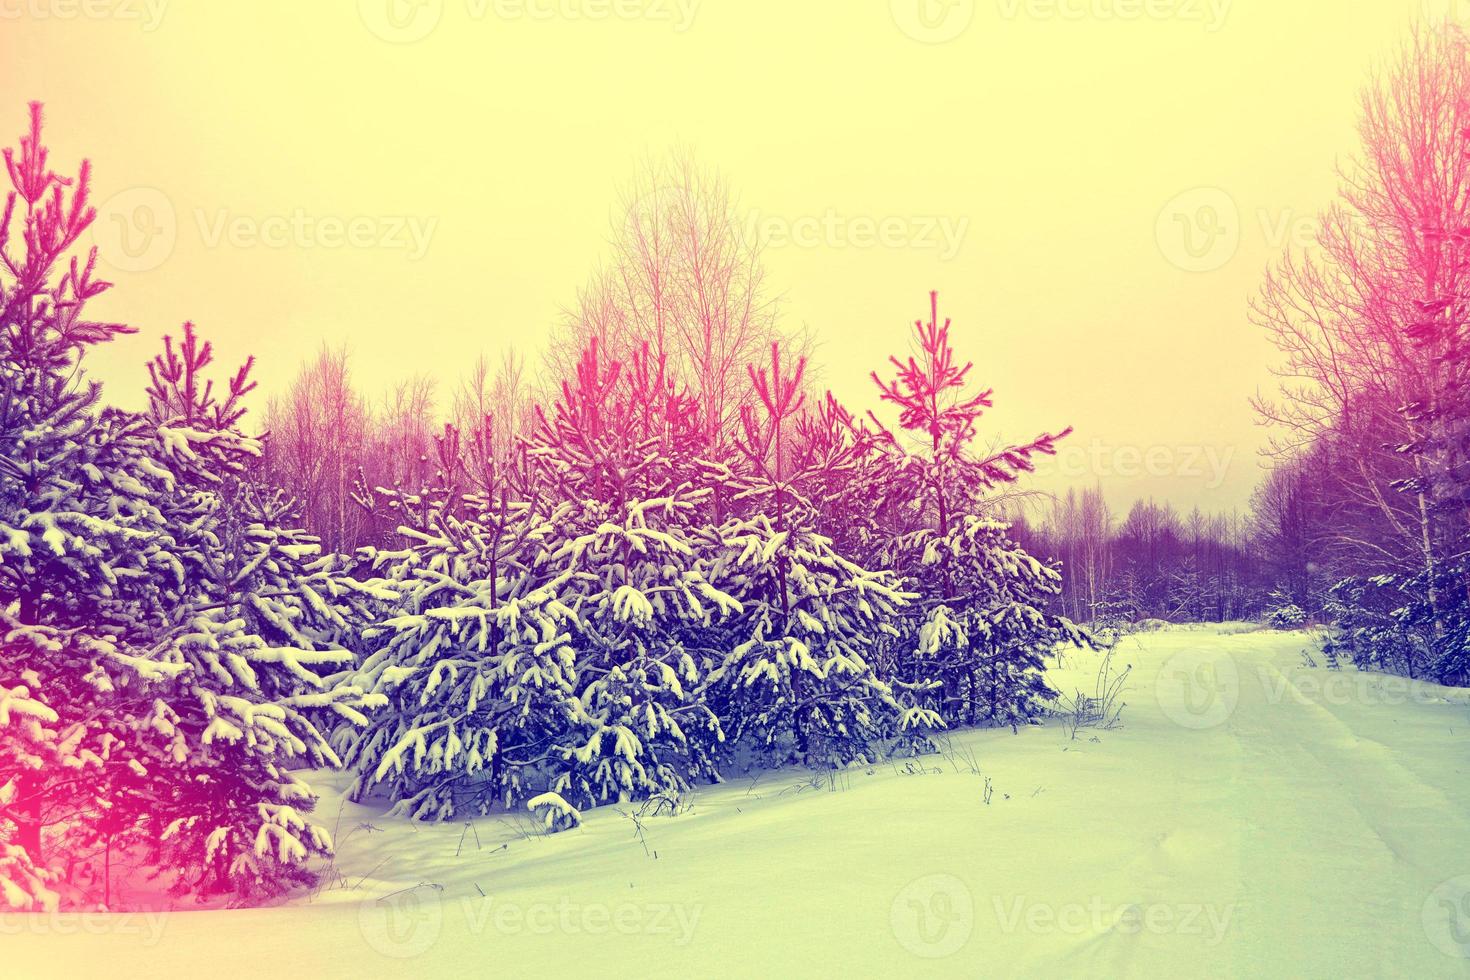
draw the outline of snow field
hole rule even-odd
[[[342,801],[343,776],[317,774],[321,818],[335,830],[339,852],[318,892],[272,909],[3,917],[0,972],[7,976],[194,976],[222,958],[239,966],[278,964],[310,976],[527,975],[552,970],[604,975],[1365,976],[1470,976],[1470,705],[1465,691],[1326,666],[1311,634],[1203,628],[1141,634],[1120,643],[1115,662],[1132,665],[1120,728],[1067,730],[1062,724],[957,732],[941,754],[828,773],[781,769],[700,788],[683,801],[611,805],[584,812],[581,826],[549,837],[531,813],[421,825]],[[1098,654],[1072,650],[1051,678],[1062,689],[1094,687]]]

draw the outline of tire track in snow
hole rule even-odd
[[[1238,788],[1238,802],[1250,815],[1254,830],[1244,838],[1242,854],[1246,891],[1260,900],[1242,919],[1242,947],[1251,951],[1252,967],[1279,969],[1293,959],[1315,971],[1332,968],[1350,975],[1401,973],[1406,962],[1436,961],[1437,954],[1421,924],[1421,910],[1430,891],[1457,868],[1470,867],[1470,825],[1444,794],[1398,761],[1390,747],[1359,735],[1344,717],[1304,694],[1270,657],[1276,650],[1239,642],[1233,644],[1240,678],[1238,702],[1226,727],[1253,761],[1247,778]],[[1453,975],[1466,964],[1446,958],[1438,963]]]

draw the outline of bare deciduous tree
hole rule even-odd
[[[625,192],[613,227],[612,254],[608,265],[595,273],[568,312],[547,353],[551,377],[570,377],[583,351],[593,339],[606,355],[625,362],[646,342],[653,356],[667,359],[672,376],[699,400],[703,438],[710,443],[734,432],[740,404],[751,399],[750,383],[745,370],[777,336],[777,304],[767,291],[758,241],[751,239],[737,200],[720,174],[703,168],[686,152],[664,161],[645,161]]]
[[[335,550],[349,550],[358,544],[365,520],[352,500],[358,462],[365,458],[371,418],[366,401],[353,387],[349,367],[349,352],[345,346],[334,349],[324,346],[313,361],[306,363],[285,395],[270,400],[267,411],[267,472],[271,481],[295,495],[305,524]]]
[[[1341,169],[1340,201],[1321,216],[1316,254],[1287,258],[1268,278],[1253,306],[1253,315],[1281,352],[1279,399],[1257,399],[1261,417],[1278,428],[1277,451],[1290,456],[1309,446],[1326,446],[1339,467],[1345,492],[1377,511],[1384,541],[1397,564],[1424,573],[1434,609],[1436,572],[1444,547],[1435,524],[1434,475],[1446,465],[1434,430],[1442,399],[1465,388],[1465,360],[1451,355],[1465,347],[1466,232],[1470,227],[1470,162],[1465,155],[1465,134],[1470,128],[1470,68],[1464,35],[1453,28],[1417,29],[1397,58],[1368,87],[1362,99],[1360,152]]]

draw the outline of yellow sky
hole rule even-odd
[[[1102,477],[1115,502],[1150,493],[1215,509],[1243,504],[1257,476],[1261,440],[1246,399],[1267,377],[1268,346],[1244,315],[1266,265],[1334,194],[1333,160],[1351,150],[1357,89],[1420,13],[1450,10],[1458,0],[958,0],[252,0],[0,0],[0,131],[12,145],[29,98],[45,101],[55,164],[93,158],[102,213],[96,230],[117,287],[99,310],[143,329],[92,359],[116,402],[129,402],[161,333],[193,318],[230,361],[255,352],[263,390],[280,389],[321,341],[350,343],[359,380],[372,392],[417,371],[452,381],[478,351],[536,347],[604,251],[613,202],[641,156],[684,144],[725,173],[773,239],[765,260],[788,323],[816,333],[827,382],[859,406],[870,397],[866,373],[899,347],[934,287],[979,380],[997,389],[993,429],[1011,439],[1072,423],[1078,435],[1045,487]]]

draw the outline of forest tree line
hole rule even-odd
[[[1052,704],[1045,660],[1061,646],[1098,640],[1076,624],[1262,616],[1279,625],[1324,624],[1333,650],[1365,665],[1458,684],[1467,680],[1470,366],[1464,290],[1470,241],[1470,63],[1462,34],[1421,31],[1364,94],[1361,151],[1344,165],[1341,199],[1324,214],[1316,248],[1273,269],[1251,310],[1281,352],[1279,392],[1256,405],[1277,436],[1275,462],[1245,518],[1186,515],[1142,501],[1115,523],[1095,487],[1060,499],[1046,515],[1019,521],[1009,489],[1071,433],[1065,426],[996,450],[980,435],[995,401],[956,349],[935,292],[872,375],[875,410],[857,413],[820,389],[807,340],[786,333],[728,189],[683,157],[647,167],[627,196],[608,261],[577,295],[536,370],[513,358],[478,365],[448,393],[419,378],[370,403],[353,386],[347,351],[326,349],[259,417],[251,361],[220,375],[204,333],[187,324],[150,360],[144,411],[111,408],[82,368],[87,351],[134,328],[87,318],[87,304],[110,287],[80,240],[94,220],[89,164],[61,174],[43,146],[41,107],[4,159],[10,186],[0,218],[0,800],[0,898],[9,908],[106,905],[117,864],[168,877],[179,894],[260,897],[308,884],[333,845],[303,774],[314,767],[348,769],[354,797],[381,796],[420,819],[527,806],[552,829],[576,824],[582,807],[623,799],[675,799],[695,783],[754,766],[840,766],[930,748],[957,724],[1028,725]]]
[[[1470,77],[1463,31],[1449,25],[1420,28],[1362,91],[1358,150],[1341,162],[1339,196],[1321,215],[1313,246],[1288,254],[1268,273],[1247,315],[1279,350],[1277,391],[1256,396],[1254,411],[1272,433],[1268,470],[1243,513],[1183,513],[1149,499],[1112,514],[1098,488],[1083,487],[1041,506],[992,499],[986,506],[1011,520],[1019,540],[1066,571],[1056,610],[1081,622],[1264,619],[1275,624],[1332,626],[1335,649],[1366,666],[1449,680],[1470,677],[1466,527],[1470,514],[1465,437],[1467,398],[1466,276],[1470,204]],[[325,351],[270,412],[270,480],[301,497],[307,525],[339,549],[377,540],[393,530],[352,505],[355,488],[423,478],[437,428],[447,414],[458,423],[490,404],[506,442],[534,425],[534,405],[590,338],[622,356],[646,337],[707,405],[706,431],[727,430],[748,387],[741,363],[779,334],[776,306],[764,288],[758,248],[733,231],[743,225],[725,184],[684,158],[646,169],[627,196],[608,265],[591,278],[560,326],[545,364],[531,368],[516,358],[476,370],[436,407],[432,382],[420,378],[380,399],[375,411],[348,384],[346,351]],[[343,472],[336,460],[363,460],[364,473]],[[789,349],[808,351],[801,337],[784,337]],[[321,439],[342,438],[324,454]]]
[[[1091,638],[1052,607],[1060,572],[1024,551],[991,509],[988,494],[1025,476],[1069,429],[990,451],[977,426],[994,402],[955,350],[935,292],[908,332],[910,350],[871,375],[884,411],[858,416],[815,388],[801,344],[774,334],[752,258],[739,241],[699,232],[718,200],[678,171],[630,207],[626,244],[568,317],[539,398],[529,403],[515,363],[475,372],[455,400],[456,420],[429,425],[430,388],[408,384],[375,413],[351,390],[345,356],[327,352],[269,412],[269,432],[252,425],[254,359],[221,374],[206,335],[187,322],[149,362],[145,410],[111,408],[82,368],[86,352],[135,328],[87,318],[88,303],[112,287],[97,275],[97,251],[77,244],[95,219],[89,164],[66,176],[52,168],[36,103],[26,133],[3,155],[11,185],[0,220],[0,784],[0,899],[9,909],[108,906],[121,873],[166,876],[174,894],[254,900],[310,884],[334,846],[305,776],[315,768],[348,770],[353,798],[381,797],[412,818],[441,819],[527,807],[552,830],[578,824],[582,807],[632,799],[674,803],[694,785],[758,767],[867,765],[887,755],[931,751],[953,726],[1032,724],[1054,696],[1044,677],[1048,655]]]

